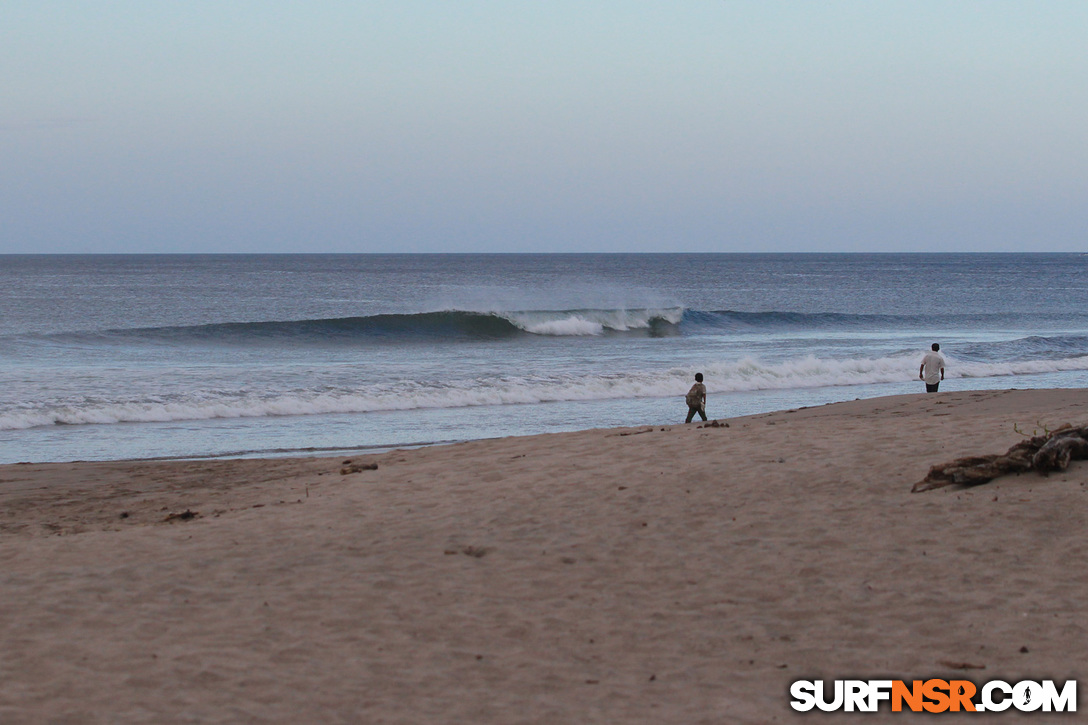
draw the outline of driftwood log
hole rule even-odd
[[[933,466],[925,478],[912,487],[912,492],[921,492],[952,485],[972,486],[986,483],[1000,476],[1011,473],[1022,473],[1033,470],[1043,475],[1066,469],[1071,460],[1088,459],[1088,426],[1076,427],[1064,426],[1043,436],[1035,436],[1014,445],[1004,454],[995,454],[960,458],[950,462]]]
[[[367,470],[378,470],[378,463],[367,463],[363,464],[359,463],[353,463],[350,459],[345,461],[344,460],[344,465],[340,470],[340,475],[347,475]]]

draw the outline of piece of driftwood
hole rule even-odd
[[[378,463],[365,463],[367,464],[352,463],[349,459],[340,470],[340,475],[347,475],[367,470],[378,470]]]
[[[974,486],[986,483],[998,477],[1011,473],[1022,473],[1033,470],[1043,475],[1066,469],[1071,460],[1088,459],[1088,426],[1078,427],[1065,426],[1042,436],[1035,436],[1014,445],[1004,454],[997,454],[965,457],[931,467],[926,477],[911,488],[912,492],[922,492],[952,485]]]
[[[195,512],[187,508],[184,512],[177,513],[177,512],[168,514],[162,521],[164,522],[185,521],[191,520],[199,517],[200,516],[199,512]]]
[[[1034,455],[1032,462],[1033,468],[1043,473],[1065,470],[1071,460],[1080,460],[1088,458],[1088,428],[1078,428],[1055,432],[1050,438]]]

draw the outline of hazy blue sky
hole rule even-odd
[[[1088,1],[817,1],[391,0],[384,2],[189,0],[4,0],[0,5],[0,252],[321,251],[1088,251]]]

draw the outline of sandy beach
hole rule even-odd
[[[1034,431],[1088,422],[1088,390],[1013,390],[904,395],[721,420],[721,428],[679,424],[500,439],[360,456],[298,459],[25,464],[0,466],[0,722],[7,723],[716,723],[792,721],[788,686],[796,679],[845,678],[1079,679],[1088,670],[1087,462],[1074,462],[1064,474],[1008,476],[982,486],[910,493],[931,466],[964,455],[1002,452]],[[885,711],[865,721],[914,719]]]

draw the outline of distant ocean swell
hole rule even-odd
[[[272,344],[288,341],[297,344],[406,342],[411,341],[488,341],[536,336],[585,337],[607,335],[658,336],[771,332],[787,330],[899,331],[917,329],[985,329],[1017,323],[1016,327],[1032,324],[1023,315],[993,314],[930,316],[822,313],[710,311],[668,307],[664,308],[497,311],[470,311],[458,310],[321,319],[216,323],[197,325],[56,333],[23,339],[65,344],[93,345],[98,344]],[[1066,341],[1088,352],[1088,338],[1070,338]],[[1048,316],[1048,324],[1061,323],[1062,315]]]
[[[675,370],[592,376],[513,376],[431,384],[407,382],[351,389],[232,391],[205,391],[191,397],[128,399],[58,400],[25,404],[0,412],[0,431],[54,425],[100,424],[372,412],[427,408],[445,408],[604,399],[682,396],[690,383],[691,370]],[[832,360],[810,356],[776,364],[765,364],[754,358],[702,366],[711,393],[765,390],[778,390],[885,383],[916,383],[918,358],[913,352],[891,357]],[[1088,370],[1088,355],[1061,359],[990,363],[949,358],[949,378],[977,378]]]

